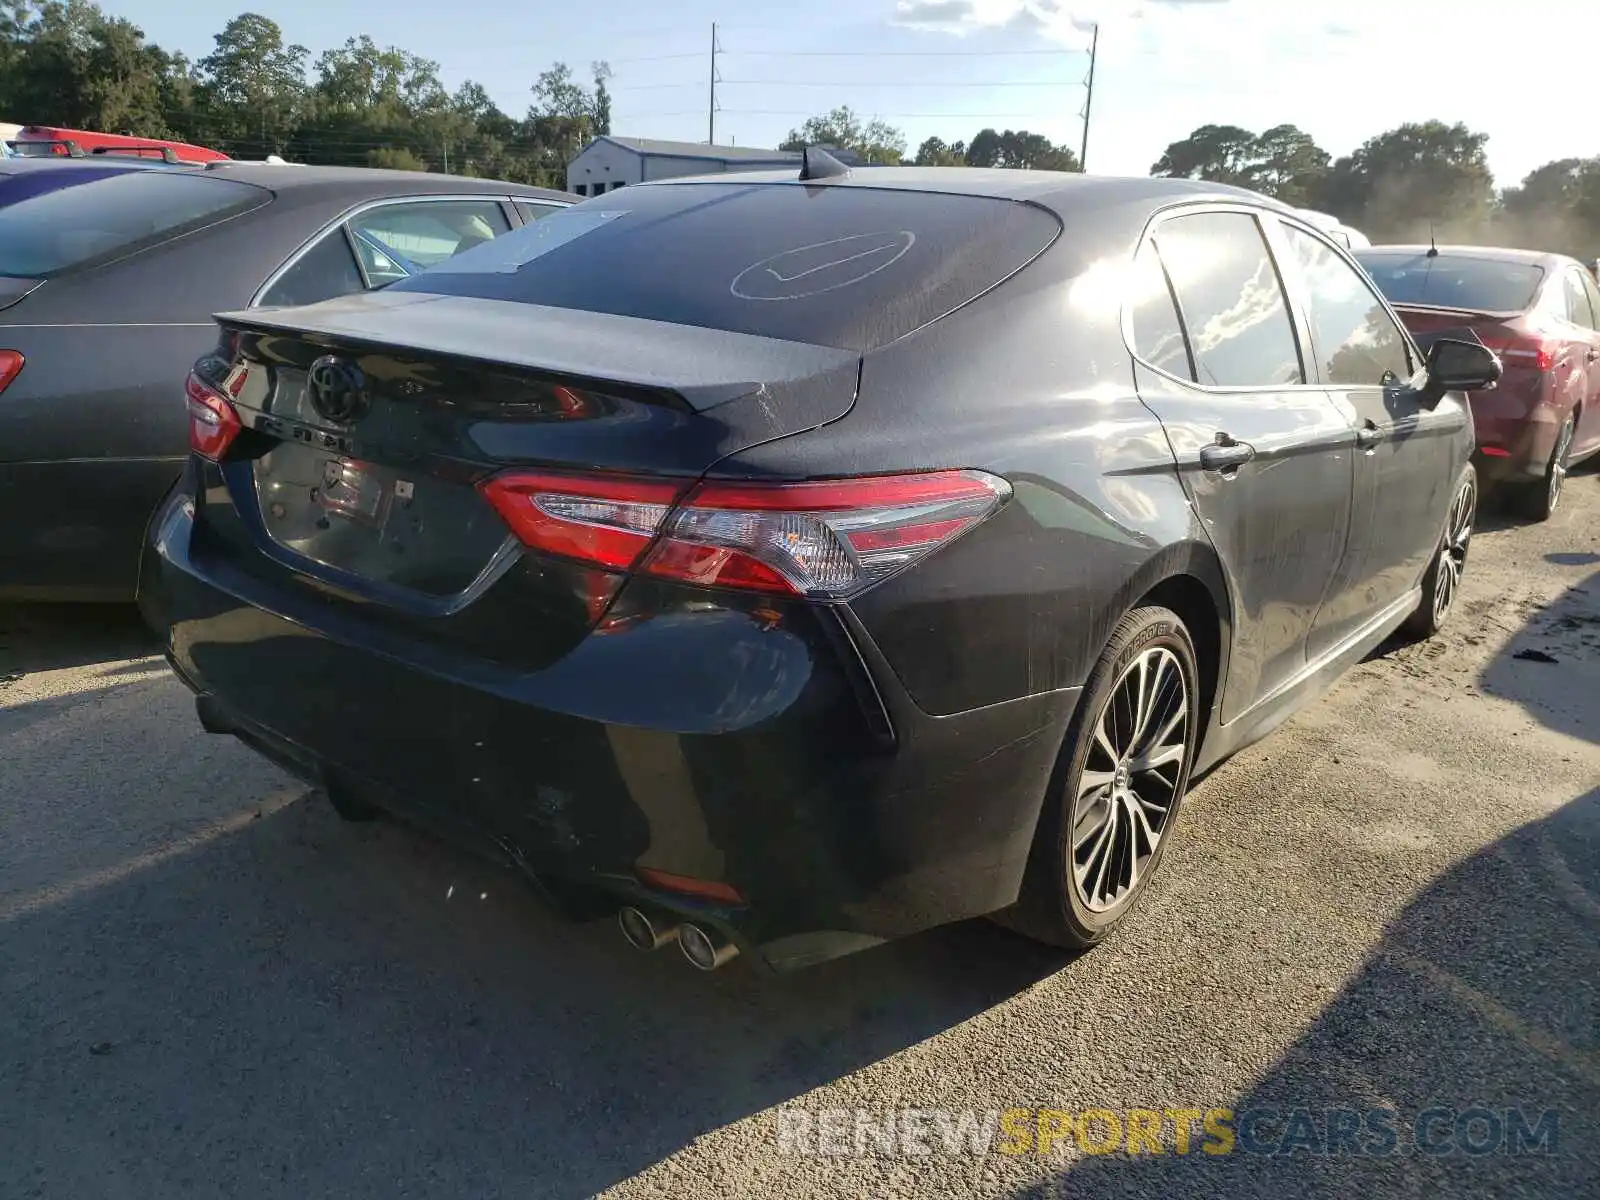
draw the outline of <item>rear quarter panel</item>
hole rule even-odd
[[[1122,270],[1147,211],[1142,208],[1070,227],[1058,246],[988,295],[865,359],[860,396],[848,417],[823,428],[754,448],[720,464],[712,474],[835,475],[945,468],[979,468],[1006,477],[1015,489],[1011,503],[978,529],[852,602],[851,608],[919,707],[940,716],[1082,685],[1122,615],[1168,574],[1193,574],[1204,583],[1219,614],[1229,611],[1213,551],[1190,512],[1162,426],[1138,399],[1120,328]],[[1078,245],[1105,248],[1104,258],[1085,257]]]

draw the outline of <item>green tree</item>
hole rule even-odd
[[[566,164],[592,139],[610,131],[610,95],[607,85],[612,71],[605,62],[592,64],[593,89],[578,82],[567,64],[559,61],[538,76],[532,88],[535,103],[530,107],[519,144],[523,155],[531,161],[535,177],[547,186],[564,187]]]
[[[966,152],[965,161],[968,166],[1065,171],[1076,171],[1080,169],[1077,156],[1070,148],[1053,144],[1045,136],[1025,131],[1006,130],[1002,133],[987,127],[974,136]]]
[[[966,166],[966,147],[964,142],[958,141],[948,145],[939,137],[929,137],[919,147],[914,163],[919,166]]]
[[[309,51],[303,45],[285,45],[281,28],[273,21],[256,13],[245,13],[231,19],[214,38],[214,52],[197,62],[197,74],[205,93],[207,105],[216,119],[216,133],[234,149],[259,156],[282,152],[302,118],[308,90],[305,75]]]
[[[1406,124],[1370,139],[1348,157],[1336,161],[1317,195],[1318,205],[1354,223],[1379,241],[1427,240],[1430,235],[1461,240],[1475,239],[1486,235],[1495,205],[1493,178],[1486,159],[1487,136],[1458,123],[1428,122]]]
[[[800,128],[791,131],[778,148],[787,151],[799,150],[809,146],[827,146],[854,151],[871,163],[900,164],[907,148],[906,136],[898,129],[880,120],[863,121],[849,106],[840,106],[823,115],[808,118]]]
[[[1519,185],[1503,191],[1494,223],[1495,242],[1564,253],[1589,261],[1600,255],[1600,158],[1566,158],[1542,165],[1527,175]]]
[[[1249,187],[1258,154],[1258,138],[1251,131],[1232,125],[1205,125],[1196,129],[1186,138],[1170,144],[1164,154],[1151,168],[1151,175],[1181,178],[1191,178]]]
[[[1330,167],[1331,156],[1317,145],[1311,137],[1293,125],[1285,124],[1268,130],[1255,139],[1247,169],[1248,186],[1296,207],[1309,207],[1317,196]]]
[[[12,0],[0,9],[0,35],[6,47],[0,51],[0,109],[12,120],[159,137],[170,134],[163,110],[164,84],[182,62],[145,41],[142,30],[123,18],[111,18],[89,0],[46,0],[42,3]]]

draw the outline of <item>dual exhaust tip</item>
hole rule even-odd
[[[618,919],[622,934],[630,944],[642,951],[655,951],[675,941],[683,955],[692,966],[703,971],[712,971],[724,965],[738,955],[738,947],[721,935],[690,922],[678,922],[676,918],[660,913],[653,914],[635,906],[625,906],[619,910]]]

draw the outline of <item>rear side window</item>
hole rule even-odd
[[[1200,384],[1218,387],[1279,386],[1303,383],[1304,379],[1295,334],[1280,280],[1256,220],[1245,213],[1219,212],[1173,217],[1158,225],[1154,240],[1181,308]]]
[[[1361,251],[1355,255],[1392,304],[1410,304],[1492,312],[1523,312],[1532,304],[1546,275],[1542,268],[1531,264],[1447,254],[1429,258],[1426,254]]]
[[[1184,332],[1168,281],[1153,244],[1146,244],[1135,259],[1130,307],[1135,352],[1143,360],[1173,376],[1193,381],[1195,377]]]
[[[398,290],[469,296],[672,322],[865,352],[893,341],[983,293],[1044,251],[1060,230],[1056,218],[1041,208],[1005,200],[860,187],[717,183],[633,186],[595,203],[562,210],[394,286]]]
[[[1568,270],[1563,274],[1566,314],[1569,320],[1583,328],[1596,329],[1596,318],[1590,304],[1583,277],[1577,270]]]
[[[328,233],[301,255],[261,298],[260,303],[267,306],[289,306],[310,304],[362,291],[364,284],[343,224]]]
[[[272,193],[252,185],[186,171],[138,170],[115,173],[0,205],[0,275],[46,278],[119,258],[246,211],[269,201]]]
[[[518,199],[513,203],[524,221],[530,223],[550,215],[566,206],[550,203]]]
[[[1600,288],[1597,288],[1594,278],[1586,271],[1581,271],[1578,275],[1589,302],[1590,309],[1596,315],[1597,327],[1600,327]]]

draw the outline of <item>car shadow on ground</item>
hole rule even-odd
[[[211,761],[216,780],[183,799],[196,825],[161,852],[110,863],[83,877],[0,890],[1,1124],[0,1195],[307,1195],[374,1195],[587,1197],[658,1163],[705,1133],[782,1103],[958,1025],[1061,969],[1068,959],[980,921],[944,929],[803,972],[772,979],[739,962],[710,977],[694,972],[672,948],[650,956],[628,948],[611,922],[571,927],[546,915],[514,876],[396,825],[340,823],[322,797],[294,788],[262,803],[264,766],[225,737],[195,740],[178,683],[166,677],[132,711],[117,714],[158,775],[160,762]],[[24,755],[23,771],[47,771],[49,756],[103,724],[90,701]],[[26,703],[5,714],[25,723]]]
[[[160,641],[144,623],[133,605],[87,604],[76,605],[0,604],[0,678],[160,654]],[[144,670],[144,666],[134,665],[124,670]]]
[[[1164,1155],[1119,1152],[1077,1158],[1064,1173],[1016,1194],[1020,1197],[1295,1197],[1299,1200],[1483,1194],[1484,1153],[1502,1158],[1497,1180],[1515,1179],[1521,1196],[1600,1196],[1600,786],[1455,865],[1427,886],[1394,922],[1362,968],[1296,1044],[1232,1105],[1236,1141],[1229,1153],[1205,1153],[1198,1125],[1189,1154],[1177,1154],[1170,1131]],[[1600,577],[1599,573],[1548,605],[1483,671],[1479,686],[1514,702],[1548,729],[1593,743],[1600,735]],[[1554,664],[1516,657],[1527,648],[1550,645]],[[1508,1173],[1502,1159],[1520,1145],[1521,1159]],[[1507,780],[1507,787],[1540,788],[1539,779]],[[1343,1122],[1354,1134],[1342,1141],[1335,1122]]]

